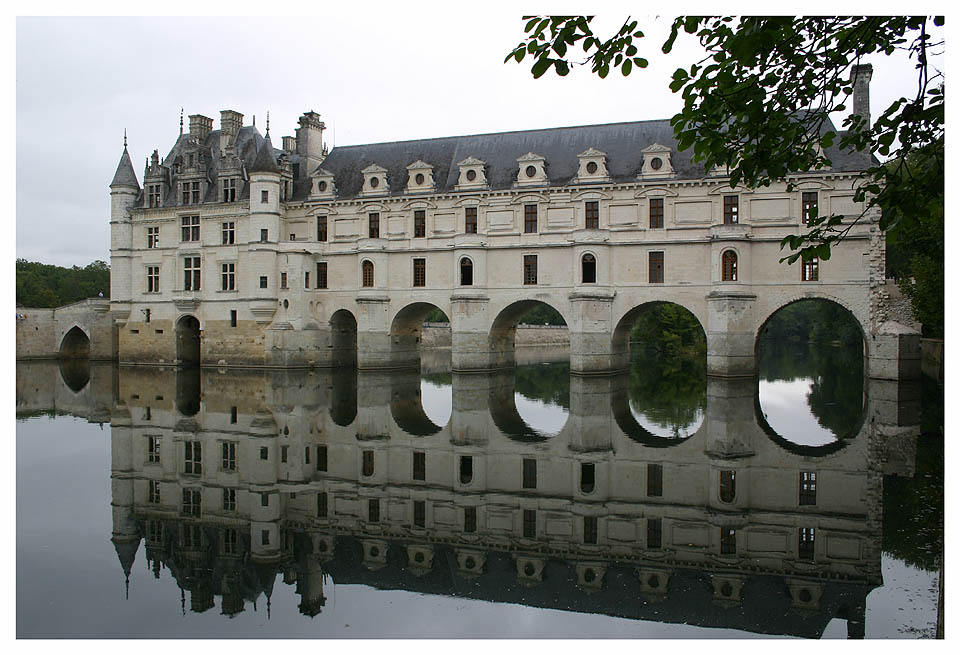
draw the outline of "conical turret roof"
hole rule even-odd
[[[271,142],[270,137],[268,132],[253,164],[250,170],[251,173],[258,172],[265,172],[278,174],[282,171],[277,164],[273,152],[273,148]]]
[[[139,185],[126,145],[125,145],[121,158],[110,186],[130,186],[139,189]]]

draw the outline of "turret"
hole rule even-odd
[[[135,205],[140,194],[140,188],[127,147],[127,138],[124,132],[124,148],[114,177],[110,185],[111,207],[110,223],[111,227],[111,299],[122,302],[130,300],[132,295],[130,274],[131,266],[130,259],[132,244],[131,210]]]

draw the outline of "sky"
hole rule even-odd
[[[430,11],[429,3],[418,13],[409,12],[410,5],[397,3],[362,11],[344,4],[311,17],[17,17],[15,21],[16,211],[16,257],[67,266],[109,259],[109,186],[122,152],[125,129],[131,157],[141,185],[145,159],[156,149],[165,157],[178,135],[182,107],[186,131],[191,113],[213,118],[218,130],[221,109],[235,109],[263,133],[269,111],[272,142],[293,134],[301,113],[316,110],[328,127],[325,137],[329,146],[552,127],[669,118],[681,108],[681,99],[667,89],[671,74],[678,67],[694,61],[698,47],[688,38],[668,57],[660,52],[671,18],[639,16],[647,36],[638,47],[652,65],[625,78],[615,71],[602,81],[581,66],[564,79],[550,73],[534,81],[528,63],[504,63],[505,56],[523,37],[522,9],[490,2],[483,13],[445,3],[443,12]],[[911,63],[877,58],[870,97],[875,114],[914,85]],[[628,11],[613,8],[592,23],[597,33],[615,32]]]

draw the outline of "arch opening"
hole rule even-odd
[[[64,336],[61,342],[59,353],[59,357],[63,359],[89,359],[90,351],[90,340],[86,333],[77,326],[73,326]]]
[[[756,342],[758,382],[755,406],[758,423],[771,438],[788,450],[810,454],[826,454],[842,447],[860,432],[866,415],[865,373],[865,339],[862,327],[852,313],[837,302],[827,299],[801,299],[785,305],[770,315],[758,331]]]
[[[351,312],[345,309],[341,309],[334,312],[329,320],[331,357],[331,365],[335,367],[356,367],[357,359],[357,320]]]
[[[178,320],[175,326],[177,363],[183,366],[199,366],[201,361],[201,351],[200,324],[198,319],[191,315],[185,315]]]
[[[520,337],[520,342],[524,347],[523,363],[557,362],[564,361],[569,362],[569,339],[566,330],[558,329],[567,326],[567,320],[557,309],[542,301],[529,299],[514,302],[501,310],[491,325],[489,336],[490,367],[494,369],[505,368],[512,368],[518,361],[516,350],[518,326],[526,332]]]
[[[434,304],[426,302],[415,302],[400,309],[391,321],[390,336],[391,360],[392,366],[399,368],[421,368],[421,348],[430,348],[449,345],[451,340],[449,319],[444,311]],[[431,323],[430,344],[423,344],[423,331],[424,323]]]

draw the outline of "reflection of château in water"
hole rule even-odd
[[[341,371],[190,371],[93,368],[84,387],[49,363],[18,367],[18,411],[58,410],[112,422],[113,542],[127,576],[143,540],[147,559],[158,578],[165,567],[183,591],[184,610],[209,611],[219,595],[223,614],[236,614],[249,602],[269,602],[277,573],[297,588],[301,612],[312,617],[323,610],[325,576],[332,581],[651,620],[816,637],[834,616],[847,619],[849,636],[863,636],[866,595],[880,583],[882,476],[889,467],[904,469],[892,455],[910,445],[917,432],[916,403],[903,401],[905,386],[871,380],[862,428],[855,437],[820,451],[771,438],[757,420],[756,381],[708,379],[705,419],[688,439],[658,439],[638,425],[627,408],[626,377],[570,378],[570,412],[559,435],[547,439],[528,427],[515,411],[512,374],[452,375],[452,416],[447,426],[435,426],[422,411],[418,374]]]

